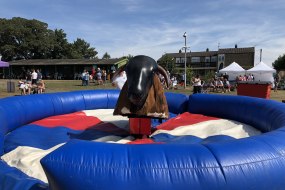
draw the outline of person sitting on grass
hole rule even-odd
[[[30,83],[26,81],[20,80],[18,83],[20,91],[21,91],[21,95],[27,95],[28,94],[29,95],[31,91],[31,87]]]
[[[217,81],[218,80],[213,77],[210,82],[209,85],[210,91],[212,92],[216,91]]]
[[[217,86],[216,87],[218,92],[220,88],[221,93],[222,92],[224,92],[224,87],[223,80],[220,78],[218,78],[217,82]]]
[[[45,84],[43,80],[40,80],[37,84],[37,90],[38,94],[43,94],[41,93],[45,92]]]
[[[177,89],[177,85],[178,83],[176,77],[173,76],[171,80],[172,84],[172,89]]]

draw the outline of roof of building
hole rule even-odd
[[[218,53],[220,54],[223,53],[253,53],[255,52],[255,48],[253,47],[247,47],[243,48],[229,48],[219,49]]]
[[[11,66],[12,65],[24,65],[22,66],[31,65],[96,65],[115,65],[128,60],[125,58],[118,58],[114,59],[38,59],[22,60],[18,60],[9,62]]]
[[[207,51],[203,52],[188,52],[186,53],[188,58],[189,56],[193,57],[197,57],[199,56],[201,57],[212,56],[217,55],[217,51]],[[181,53],[168,53],[166,54],[175,58],[184,57],[185,55],[185,53],[183,52]]]
[[[220,49],[217,51],[210,51],[192,52],[187,52],[186,55],[188,57],[201,57],[214,56],[219,54],[230,53],[253,53],[255,52],[255,48],[253,47],[246,47],[244,48],[228,48]],[[177,58],[184,57],[185,55],[185,53],[183,52],[179,53],[168,53],[166,54],[172,57]]]

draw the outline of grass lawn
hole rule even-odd
[[[81,80],[45,80],[46,86],[46,93],[61,92],[89,89],[114,89],[114,87],[109,83],[104,84],[106,85],[97,85],[97,83],[91,82],[89,86],[82,86],[81,84]],[[20,95],[20,91],[17,86],[18,80],[10,80],[15,83],[15,93],[8,93],[7,90],[7,79],[1,79],[0,82],[0,98],[8,97],[11,96]],[[279,90],[275,93],[272,89],[270,97],[271,95],[270,99],[280,101],[280,102],[285,99],[285,90]],[[187,87],[186,90],[182,88],[180,88],[177,90],[166,90],[170,92],[171,92],[187,94],[188,95],[192,94],[192,87]],[[216,94],[224,95],[228,95],[228,94],[232,95],[236,95],[236,91],[228,93],[218,93]]]

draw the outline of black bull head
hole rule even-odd
[[[150,57],[142,55],[138,55],[140,56],[136,56],[129,60],[129,62],[124,66],[118,69],[119,70],[115,73],[113,78],[115,78],[118,74],[124,70],[126,71],[128,86],[128,90],[127,92],[129,101],[138,109],[140,109],[144,104],[147,98],[148,94],[149,91],[153,83],[153,78],[154,74],[159,73],[163,75],[165,79],[167,86],[169,86],[169,77],[165,70],[160,66],[157,64],[155,60]]]

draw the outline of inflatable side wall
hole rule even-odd
[[[54,190],[101,189],[105,190],[124,189],[161,189],[165,190],[204,189],[256,189],[260,190],[275,189],[285,189],[285,104],[263,99],[238,96],[226,96],[199,94],[188,97],[184,95],[167,93],[166,94],[170,112],[179,113],[186,111],[235,120],[249,124],[263,131],[262,135],[242,139],[219,142],[210,142],[206,144],[154,144],[128,145],[105,143],[101,143],[79,140],[74,140],[69,142],[45,157],[41,161],[49,181],[49,186],[24,174],[0,161],[0,189],[50,189]],[[83,91],[5,98],[0,100],[0,149],[2,153],[4,135],[17,128],[30,122],[54,115],[64,114],[87,109],[114,108],[120,91],[114,90],[97,90],[95,91]],[[38,110],[32,109],[37,104]]]
[[[206,95],[200,94],[190,96],[189,105],[189,111],[193,113],[199,113],[231,119],[247,123],[267,133],[258,136],[230,141],[201,144],[160,144],[126,145],[98,143],[77,140],[71,141],[45,157],[41,162],[47,175],[51,189],[57,190],[64,189],[102,189],[107,190],[120,189],[147,189],[154,190],[161,189],[165,190],[208,189],[214,190],[227,189],[255,189],[259,190],[276,189],[283,189],[285,185],[285,130],[284,126],[285,108],[283,104],[263,99],[254,99],[249,97]]]

